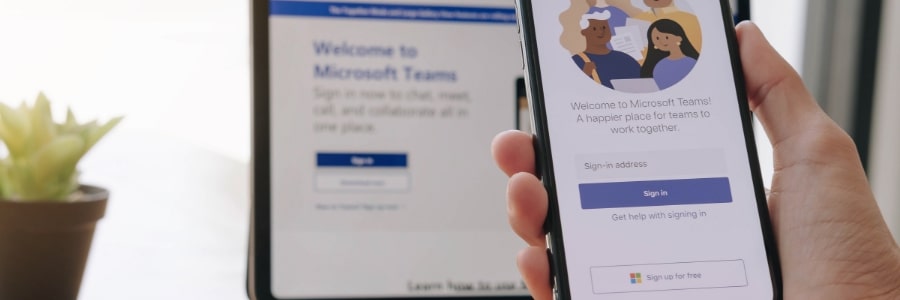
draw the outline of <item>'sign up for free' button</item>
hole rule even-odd
[[[745,267],[743,260],[731,260],[729,261],[712,261],[658,264],[594,267],[590,268],[593,290],[594,294],[606,294],[699,289],[743,287],[748,285]]]

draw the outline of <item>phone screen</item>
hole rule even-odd
[[[559,268],[564,286],[558,287],[575,299],[773,299],[775,291],[770,256],[771,246],[767,246],[767,217],[758,174],[753,168],[756,158],[748,126],[750,117],[739,89],[725,28],[731,24],[727,1],[692,0],[616,1],[569,0],[565,1],[529,1],[527,14],[533,22],[526,26],[526,46],[533,44],[529,69],[540,73],[530,73],[533,94],[537,92],[537,128],[544,141],[552,169],[549,185],[554,186],[558,216],[555,256],[565,264]]]
[[[514,4],[506,0],[471,0],[269,1],[271,165],[271,292],[283,299],[490,297],[526,296],[527,292],[517,272],[514,257],[523,245],[506,223],[505,175],[495,168],[488,146],[496,133],[515,128],[517,113],[510,100],[517,96],[512,84],[522,76],[522,61],[519,55]]]

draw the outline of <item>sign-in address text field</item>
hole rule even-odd
[[[618,153],[611,153],[580,155],[576,157],[575,164],[578,180],[583,183],[611,180],[644,180],[648,178],[664,178],[668,179],[683,178],[716,177],[725,175],[727,171],[724,151],[720,149],[701,149],[697,150],[687,150]]]

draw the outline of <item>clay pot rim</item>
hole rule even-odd
[[[66,202],[53,201],[42,202],[38,201],[20,202],[0,200],[0,231],[8,230],[19,231],[46,231],[71,230],[94,225],[97,221],[104,217],[109,196],[108,190],[95,186],[83,185],[78,188],[83,194],[79,200]]]
[[[79,198],[73,201],[43,200],[22,201],[0,198],[0,204],[7,203],[11,203],[24,205],[35,204],[33,205],[50,204],[73,204],[105,200],[109,198],[109,190],[93,185],[83,185],[85,184],[79,186],[78,190],[75,192],[79,194]]]

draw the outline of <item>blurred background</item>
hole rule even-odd
[[[43,90],[53,102],[60,117],[68,105],[82,118],[108,118],[124,114],[126,120],[92,151],[81,164],[83,181],[108,187],[113,195],[106,215],[98,227],[82,290],[82,299],[169,299],[176,290],[177,298],[245,299],[245,269],[249,216],[251,85],[249,0],[81,0],[38,0],[26,1],[0,0],[0,101],[9,104],[32,100]],[[900,52],[900,1],[867,0],[861,1],[753,0],[752,15],[777,49],[802,75],[824,108],[856,139],[880,204],[896,235],[900,232],[900,156],[900,117],[899,87],[888,79],[900,77],[900,58],[889,54]],[[771,147],[762,147],[762,166],[771,173]]]

